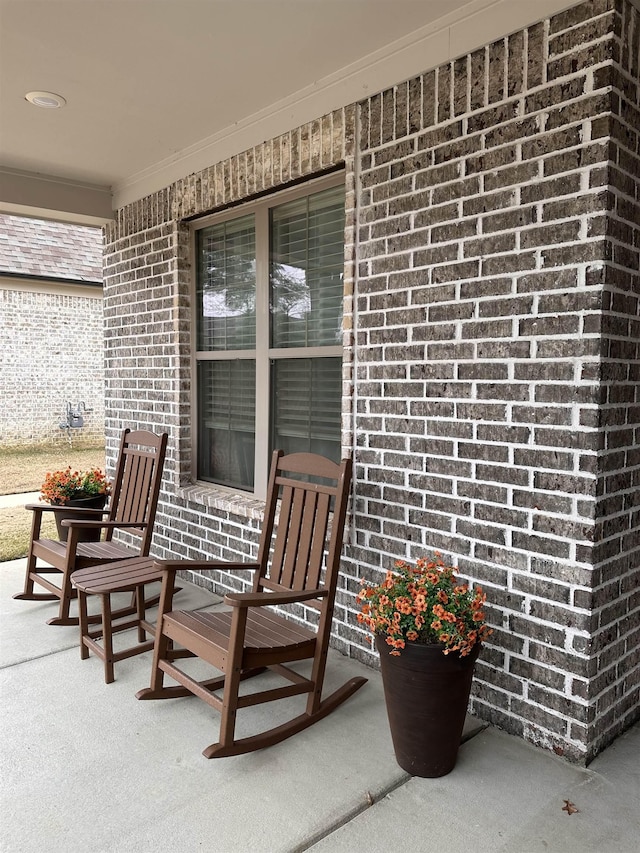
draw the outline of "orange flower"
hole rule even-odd
[[[490,636],[491,630],[485,623],[484,605],[487,597],[479,587],[472,589],[465,583],[460,583],[456,577],[456,569],[445,564],[437,554],[433,559],[419,557],[413,566],[401,559],[395,562],[395,570],[386,572],[382,581],[375,585],[364,582],[356,598],[361,609],[356,621],[365,625],[374,633],[383,634],[392,654],[397,655],[404,647],[405,641],[442,644],[444,654],[454,652],[463,656],[471,653],[475,646]]]
[[[422,611],[426,610],[427,605],[425,595],[423,594],[416,594],[414,601],[414,605],[417,611]]]

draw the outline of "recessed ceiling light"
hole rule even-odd
[[[63,107],[66,103],[66,99],[61,96],[47,91],[34,91],[26,94],[25,99],[33,105],[48,109],[55,109]]]

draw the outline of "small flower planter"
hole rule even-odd
[[[473,589],[457,578],[457,568],[445,564],[437,553],[434,559],[419,557],[414,566],[401,559],[395,562],[395,571],[387,571],[385,579],[373,585],[364,580],[357,599],[362,609],[356,619],[372,631],[380,657],[386,707],[397,761],[402,768],[414,776],[435,777],[446,775],[455,765],[471,689],[474,668],[482,643],[493,632],[485,623],[484,607],[487,596],[478,585]]]
[[[78,520],[89,520],[91,516],[82,512],[74,511],[74,508],[79,509],[95,509],[102,510],[107,502],[107,495],[97,495],[89,498],[75,499],[70,501],[64,505],[64,509],[56,510],[55,515],[56,524],[59,540],[66,543],[69,532],[69,528],[62,525],[62,521],[67,519]],[[100,540],[101,529],[88,529],[79,531],[79,541],[88,542],[95,542]]]
[[[477,644],[469,655],[462,657],[457,651],[444,655],[442,645],[407,642],[400,656],[390,655],[388,646],[383,636],[376,634],[375,644],[380,655],[381,669],[387,713],[396,759],[400,767],[413,776],[430,778],[443,776],[452,771],[455,765],[466,716],[475,663],[482,644]]]
[[[55,517],[59,540],[64,543],[68,540],[69,528],[61,524],[65,520],[99,520],[99,515],[75,511],[73,508],[103,510],[111,491],[111,485],[100,468],[92,468],[85,471],[75,471],[69,466],[65,469],[47,473],[41,488],[41,499],[53,505],[61,508],[55,512]],[[78,541],[99,541],[101,533],[99,529],[79,531]]]

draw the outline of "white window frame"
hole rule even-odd
[[[297,348],[269,348],[269,209],[338,186],[345,186],[345,175],[342,171],[325,177],[312,180],[288,189],[275,192],[256,200],[236,205],[224,211],[191,222],[190,251],[193,260],[191,278],[191,341],[191,373],[192,377],[191,400],[193,443],[191,459],[192,482],[216,492],[232,495],[240,494],[262,500],[266,498],[268,475],[269,429],[255,429],[255,471],[253,492],[236,489],[207,481],[197,480],[197,464],[199,443],[198,380],[198,362],[210,360],[214,361],[244,359],[256,361],[256,424],[268,423],[270,396],[270,358],[285,358],[344,357],[344,345]],[[249,214],[255,215],[256,247],[256,346],[254,350],[198,351],[196,330],[198,321],[197,290],[198,263],[197,248],[197,233],[208,226],[234,220]],[[345,310],[345,297],[343,291],[342,330],[344,334]],[[346,218],[343,244],[346,245]],[[348,274],[344,266],[343,283]]]

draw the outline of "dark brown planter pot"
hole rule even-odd
[[[72,500],[67,504],[64,505],[64,511],[56,511],[55,517],[59,541],[66,542],[68,537],[69,528],[61,524],[62,520],[71,519],[87,519],[88,517],[82,513],[74,512],[73,508],[96,509],[103,509],[107,500],[107,496],[103,495],[99,495],[89,498]],[[93,530],[84,530],[79,532],[79,541],[90,542],[99,541],[101,532],[98,528]]]
[[[427,645],[407,642],[399,656],[389,655],[390,648],[382,636],[377,635],[375,640],[380,659],[386,706],[396,759],[401,768],[414,776],[433,778],[448,774],[455,766],[469,700],[475,662],[480,652],[481,644],[477,644],[472,653],[464,658],[456,652],[444,655],[440,645]]]

